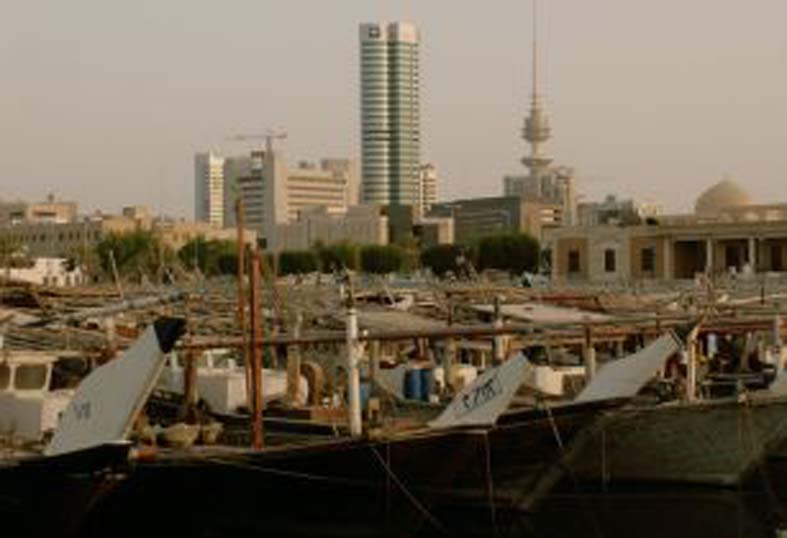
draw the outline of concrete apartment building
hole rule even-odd
[[[694,214],[656,217],[651,224],[626,226],[614,225],[564,227],[545,230],[545,246],[551,253],[553,278],[557,281],[616,282],[693,279],[700,274],[711,276],[744,275],[787,272],[787,204],[755,205],[742,188],[727,179],[711,187],[697,199]]]
[[[224,226],[224,209],[225,205],[224,192],[224,158],[213,152],[197,153],[194,157],[194,165],[195,181],[194,185],[195,201],[195,211],[194,215],[195,221],[206,222],[219,227]]]
[[[288,223],[297,220],[299,214],[306,209],[317,206],[324,207],[328,213],[333,215],[345,213],[350,205],[357,205],[357,178],[354,171],[354,162],[349,159],[323,159],[319,165],[306,161],[299,162],[296,167],[288,169],[285,185]]]
[[[282,226],[297,222],[300,215],[311,208],[324,207],[328,215],[344,215],[351,206],[357,205],[358,187],[359,182],[356,163],[351,159],[323,159],[318,165],[302,161],[296,167],[288,167],[284,153],[278,150],[252,151],[249,175],[238,178],[238,187],[245,211],[246,226],[255,230],[267,246],[273,247],[281,242],[277,240],[277,233],[284,233]]]
[[[363,204],[418,206],[421,197],[419,185],[420,149],[420,123],[419,34],[415,25],[402,22],[387,23],[363,23],[359,29],[360,51],[361,135],[361,165],[362,187],[361,200]]]
[[[419,172],[419,186],[420,198],[419,203],[421,210],[421,214],[427,214],[433,205],[437,203],[438,195],[438,175],[437,168],[431,163],[420,165]]]

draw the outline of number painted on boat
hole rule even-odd
[[[89,401],[73,405],[75,414],[77,420],[90,420],[91,416],[91,405],[90,401]]]
[[[461,402],[463,404],[459,414],[463,415],[472,411],[493,400],[503,392],[503,388],[496,374],[488,380],[474,388],[462,397]]]

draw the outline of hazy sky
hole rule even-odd
[[[190,216],[193,202],[192,153],[211,146],[229,153],[246,152],[247,145],[225,140],[234,133],[283,127],[290,135],[283,145],[290,160],[359,154],[357,24],[366,20],[411,20],[421,27],[423,156],[440,168],[442,198],[500,194],[503,174],[520,172],[524,145],[519,133],[530,93],[530,0],[380,0],[132,0],[3,0],[0,12],[0,198],[41,198],[49,191],[81,201],[85,209],[147,203],[158,209]],[[661,200],[671,210],[690,208],[695,195],[726,172],[746,184],[756,201],[787,200],[787,0],[550,0],[540,2],[543,79],[554,136],[547,149],[558,163],[576,167],[579,191],[592,199],[611,191]]]

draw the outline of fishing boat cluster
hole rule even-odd
[[[537,290],[490,282],[451,284],[427,281],[332,282],[303,280],[253,285],[250,301],[238,301],[232,282],[203,282],[191,290],[130,290],[121,299],[102,287],[63,291],[11,285],[0,289],[0,512],[27,526],[30,535],[138,535],[146,525],[133,514],[156,512],[176,500],[185,509],[211,501],[187,522],[172,523],[174,530],[272,530],[307,535],[375,535],[492,534],[526,535],[515,522],[539,513],[551,499],[562,494],[589,495],[613,490],[687,487],[730,492],[756,481],[770,485],[774,467],[787,459],[787,348],[780,290],[656,289],[647,291]]]

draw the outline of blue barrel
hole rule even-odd
[[[360,398],[361,409],[367,409],[370,396],[371,392],[371,384],[368,382],[361,382],[359,386]]]
[[[430,402],[430,396],[435,392],[435,376],[433,368],[423,368],[420,370],[421,384],[421,390],[420,399],[425,402]]]
[[[419,369],[409,369],[405,371],[404,380],[404,395],[406,399],[418,400],[422,398],[421,377]]]

